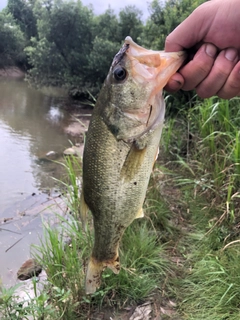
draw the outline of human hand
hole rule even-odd
[[[200,6],[181,24],[167,37],[165,45],[165,51],[177,51],[185,49],[190,49],[199,48],[191,60],[184,66],[169,81],[165,89],[171,92],[177,91],[181,88],[184,90],[191,90],[195,88],[199,96],[205,98],[216,95],[222,98],[228,99],[237,95],[240,93],[240,64],[239,60],[240,52],[240,40],[239,36],[240,30],[240,4],[239,0],[230,0],[226,1],[218,0],[212,0]]]

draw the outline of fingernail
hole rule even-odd
[[[234,61],[236,59],[237,55],[237,53],[235,49],[231,48],[230,48],[226,50],[225,53],[225,58],[229,60],[230,61]]]
[[[177,80],[172,80],[176,83],[177,83],[178,86],[182,86],[182,82]]]
[[[216,53],[217,53],[217,49],[214,45],[210,44],[207,44],[206,47],[205,51],[207,55],[209,55],[211,57],[215,57]]]

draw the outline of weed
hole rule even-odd
[[[107,306],[117,309],[140,303],[158,294],[163,300],[171,296],[178,304],[178,312],[172,319],[200,320],[204,319],[213,320],[239,319],[240,266],[239,231],[240,212],[239,208],[240,200],[239,188],[240,176],[240,141],[238,128],[240,119],[239,99],[225,101],[215,98],[197,102],[177,118],[170,120],[166,123],[160,155],[161,165],[158,163],[152,176],[145,203],[145,218],[136,220],[128,227],[123,236],[120,247],[121,272],[116,276],[109,270],[103,271],[101,287],[92,296],[86,296],[84,290],[85,272],[93,241],[93,229],[91,216],[88,217],[89,225],[84,230],[78,216],[81,163],[75,157],[68,157],[63,165],[66,169],[67,179],[63,183],[67,205],[70,209],[68,218],[59,217],[59,228],[53,229],[45,223],[45,234],[40,246],[34,248],[34,254],[48,273],[48,285],[44,292],[34,297],[26,305],[24,300],[20,308],[14,299],[15,288],[2,290],[0,298],[0,312],[4,319],[18,319],[15,315],[24,319],[29,315],[38,319],[91,319],[91,315],[96,311]]]

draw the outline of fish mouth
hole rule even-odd
[[[170,52],[149,50],[142,47],[134,42],[130,36],[126,37],[124,45],[122,49],[124,49],[126,54],[131,62],[132,75],[136,81],[142,82],[143,81],[156,79],[157,83],[156,90],[161,90],[165,86],[172,75],[180,68],[186,57],[186,53],[184,51],[174,52]]]
[[[128,68],[130,71],[131,75],[135,82],[141,85],[148,85],[151,83],[152,88],[150,96],[146,102],[144,109],[129,109],[123,113],[127,116],[127,117],[140,122],[148,127],[148,130],[161,120],[163,120],[162,112],[162,91],[164,87],[173,74],[176,73],[183,63],[186,57],[186,53],[184,51],[176,52],[157,51],[145,49],[134,42],[131,37],[126,37],[124,47],[124,55],[126,55],[128,59]]]

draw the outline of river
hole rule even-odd
[[[62,94],[55,95],[38,91],[28,87],[27,83],[22,80],[11,80],[1,79],[0,84],[0,211],[0,280],[6,286],[13,285],[16,281],[16,271],[26,259],[30,257],[30,247],[32,243],[39,243],[39,236],[42,232],[41,213],[44,205],[58,198],[58,187],[54,178],[63,180],[66,173],[62,166],[48,159],[47,153],[53,151],[57,160],[62,161],[62,155],[64,150],[74,144],[83,142],[83,135],[89,120],[90,110],[83,108],[71,108],[71,101]],[[84,126],[80,125],[76,118],[80,119]]]

